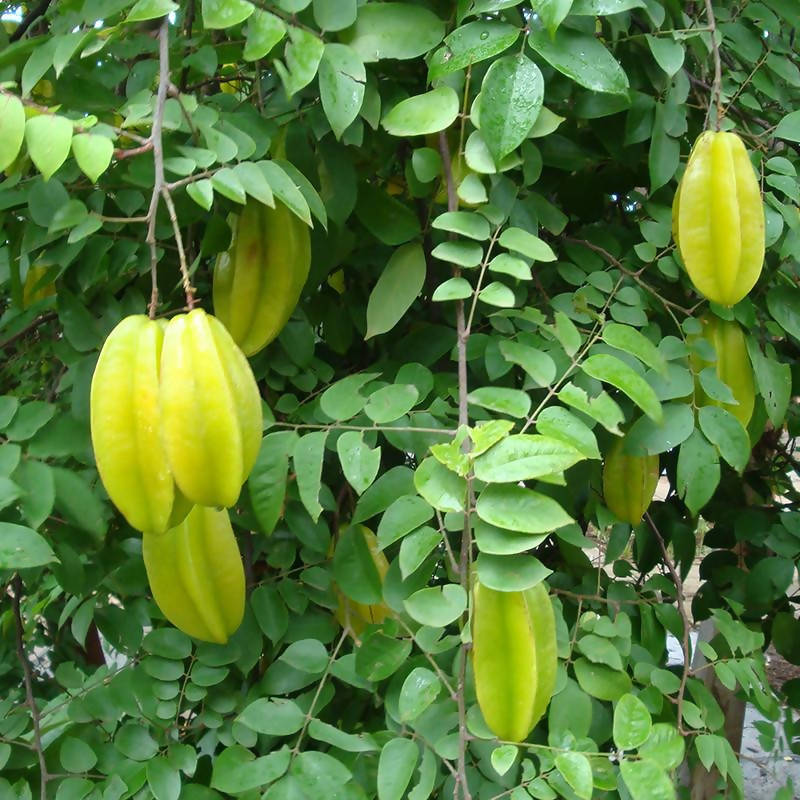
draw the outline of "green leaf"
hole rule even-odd
[[[289,455],[293,450],[297,441],[297,434],[292,431],[282,431],[269,434],[263,438],[258,456],[247,481],[249,494],[252,508],[262,533],[269,535],[273,532],[283,510],[286,491]]]
[[[330,43],[325,46],[319,69],[319,79],[320,95],[323,108],[336,138],[340,139],[344,132],[358,115],[364,99],[366,80],[366,73],[363,62],[351,48],[344,44]]]
[[[570,382],[561,389],[558,394],[558,399],[584,413],[596,420],[611,433],[621,435],[620,425],[624,420],[624,415],[616,402],[604,391],[590,399],[583,389]]]
[[[442,542],[442,533],[426,525],[403,537],[400,548],[399,563],[402,577],[405,579],[419,568],[430,554]]]
[[[398,700],[398,708],[401,721],[413,721],[435,701],[442,689],[441,682],[435,673],[425,667],[416,667],[408,675],[403,683]]]
[[[575,0],[571,12],[577,15],[583,15],[596,16],[617,14],[635,8],[647,8],[645,0]]]
[[[472,64],[485,60],[501,53],[510,47],[519,38],[520,29],[504,22],[486,20],[468,23],[457,28],[445,38],[443,46],[434,53],[429,63],[428,80],[432,82],[445,75],[465,68]]]
[[[378,800],[400,800],[405,796],[406,790],[412,777],[419,758],[419,749],[417,744],[410,739],[397,737],[389,740],[382,748],[378,764],[377,781]]]
[[[548,387],[555,378],[557,369],[555,363],[549,354],[534,347],[508,339],[500,340],[499,348],[503,358],[522,367],[537,385],[541,387]]]
[[[0,171],[4,171],[16,158],[22,145],[25,134],[26,122],[24,107],[20,99],[11,94],[0,94]]]
[[[552,498],[534,491],[514,485],[501,484],[487,486],[481,493],[478,499],[476,509],[479,517],[484,521],[501,528],[526,533],[548,533],[573,521],[563,508]]]
[[[459,109],[459,97],[450,86],[442,86],[428,92],[405,99],[398,103],[383,117],[381,124],[389,134],[400,137],[431,134],[448,128],[456,119]]]
[[[98,758],[93,749],[85,742],[81,739],[69,736],[62,741],[59,752],[59,759],[62,766],[67,772],[76,773],[87,772],[92,769],[97,762]]]
[[[309,204],[296,184],[277,160],[257,162],[266,177],[275,196],[285,204],[291,211],[308,225],[312,226]]]
[[[573,752],[568,752],[555,755],[555,766],[578,797],[584,800],[591,800],[593,789],[593,781],[591,765],[587,757],[581,753]]]
[[[452,512],[456,513],[464,510],[467,489],[466,480],[448,469],[432,456],[423,460],[414,473],[414,485],[420,495],[434,508],[445,513]]]
[[[53,216],[48,231],[50,233],[57,232],[75,227],[83,222],[87,219],[88,213],[86,206],[80,200],[74,199],[69,199],[67,203],[59,208]]]
[[[656,103],[651,142],[648,158],[648,163],[651,187],[652,192],[667,184],[676,172],[680,159],[680,146],[678,140],[669,135],[666,129],[666,121],[667,111],[665,103]]]
[[[328,434],[328,430],[324,430],[306,434],[296,441],[293,453],[293,460],[300,499],[315,523],[322,511],[322,507],[319,503],[319,496],[321,484],[321,473],[326,441]]]
[[[485,286],[480,292],[478,296],[481,301],[492,306],[502,308],[511,308],[515,306],[516,302],[513,291],[503,283],[495,281]]]
[[[533,587],[543,581],[552,571],[542,564],[537,558],[527,555],[495,555],[483,553],[477,559],[476,567],[478,577],[481,583],[490,588],[501,592],[523,591]]]
[[[584,658],[579,658],[574,661],[575,674],[581,688],[591,696],[601,700],[615,702],[631,690],[631,680],[627,673],[609,667],[601,664],[593,663]]]
[[[126,17],[126,22],[130,23],[135,22],[141,22],[153,19],[159,19],[169,14],[179,10],[179,5],[171,0],[139,0],[128,13]]]
[[[519,228],[513,227],[504,230],[499,239],[499,244],[507,249],[516,251],[536,261],[547,262],[556,261],[556,256],[551,247],[536,236]]]
[[[648,34],[646,37],[648,45],[656,62],[666,74],[670,77],[674,76],[681,68],[683,64],[685,55],[684,47],[678,42],[673,39],[663,37],[659,37]]]
[[[223,29],[231,27],[245,21],[255,11],[255,6],[246,0],[202,0],[202,15],[204,27],[208,29]]]
[[[782,118],[773,132],[775,137],[791,141],[800,142],[800,109],[789,113]]]
[[[366,604],[374,604],[382,602],[382,578],[375,564],[370,548],[362,531],[358,526],[350,526],[341,534],[336,546],[333,562],[333,572],[336,583],[345,595],[356,602]]]
[[[431,519],[434,513],[429,504],[420,497],[412,496],[404,496],[396,499],[386,510],[382,517],[377,530],[377,537],[382,549],[423,525]]]
[[[412,166],[415,175],[420,182],[427,183],[436,179],[442,174],[442,160],[438,151],[430,147],[421,147],[414,150],[412,154]]]
[[[362,432],[346,431],[337,440],[337,450],[345,477],[358,494],[362,494],[373,482],[380,468],[381,448],[371,448],[365,443]]]
[[[416,243],[410,243],[395,250],[387,263],[370,295],[367,307],[367,326],[366,339],[385,333],[393,329],[412,305],[422,289],[426,274],[426,265],[425,256],[421,246]]]
[[[536,427],[539,433],[562,441],[576,449],[586,458],[599,459],[600,455],[595,435],[589,427],[579,418],[567,410],[558,406],[549,406],[541,411],[536,420]]]
[[[286,33],[286,25],[279,17],[263,9],[255,9],[250,17],[247,28],[246,41],[242,57],[247,61],[253,61],[263,58],[282,40]]]
[[[467,607],[467,595],[463,587],[457,584],[447,584],[442,587],[430,587],[419,590],[413,594],[404,601],[405,610],[413,619],[421,624],[436,627],[444,627],[453,622],[464,613]]]
[[[659,454],[671,450],[679,445],[689,437],[694,429],[694,415],[692,407],[686,403],[676,402],[662,405],[663,416],[661,422],[657,423],[648,417],[641,416],[628,431],[627,438],[626,451],[634,455]]]
[[[557,70],[580,85],[593,91],[615,94],[627,94],[629,84],[627,76],[620,65],[597,38],[566,28],[560,28],[553,37],[545,29],[532,30],[528,39],[530,47]]]
[[[560,440],[536,434],[518,434],[509,436],[493,446],[490,450],[477,458],[474,465],[475,475],[479,480],[489,483],[498,483],[523,481],[561,472],[583,459],[581,453],[570,445]]]
[[[633,355],[648,366],[662,374],[666,374],[666,362],[662,354],[654,344],[634,327],[613,322],[608,322],[603,326],[602,337],[605,342],[613,347]]]
[[[201,180],[188,184],[186,188],[189,196],[199,205],[207,211],[210,210],[213,204],[213,187],[212,182],[208,179],[201,179]]]
[[[238,794],[265,786],[283,775],[289,767],[291,755],[288,748],[275,751],[268,755],[257,758],[247,749],[239,745],[233,745],[216,754],[213,761],[210,786],[220,792],[228,794]]]
[[[720,454],[737,472],[742,473],[747,463],[750,453],[750,442],[746,432],[738,419],[724,409],[714,406],[706,406],[698,410],[698,419],[700,428],[707,439],[715,445]]]
[[[146,771],[148,784],[156,800],[177,800],[181,791],[181,779],[179,771],[172,766],[164,756],[159,756],[148,761]]]
[[[491,763],[494,770],[501,776],[507,773],[516,760],[519,751],[517,747],[513,745],[501,745],[493,750],[491,754]]]
[[[662,769],[652,760],[645,758],[638,761],[625,760],[620,763],[620,772],[627,788],[633,800],[675,800],[676,796],[675,786],[666,771]]]
[[[464,211],[444,212],[433,220],[432,227],[438,230],[443,230],[480,241],[488,239],[490,235],[490,225],[485,217],[477,213]]]
[[[470,392],[467,399],[470,404],[479,406],[490,410],[517,418],[524,418],[529,413],[531,406],[531,399],[529,395],[521,390],[498,387],[483,387]]]
[[[397,420],[413,408],[419,398],[419,393],[416,386],[408,384],[393,384],[377,390],[370,395],[364,407],[364,411],[371,420],[377,424],[383,424]]]
[[[578,739],[588,735],[592,721],[593,704],[591,698],[582,691],[574,679],[568,677],[563,688],[555,694],[550,703],[548,717],[548,725],[551,730],[567,729]]]
[[[594,354],[581,363],[582,370],[591,377],[601,380],[614,386],[625,394],[642,409],[645,414],[656,422],[660,422],[663,416],[661,405],[655,393],[648,383],[630,367],[622,361],[614,356],[607,354]]]
[[[720,379],[714,366],[703,368],[698,375],[700,385],[704,393],[712,400],[728,404],[739,405],[730,387]]]
[[[604,664],[612,669],[622,669],[622,658],[619,653],[619,651],[609,640],[591,633],[581,637],[578,641],[578,646],[581,652],[592,662],[596,664]]]
[[[356,653],[356,670],[358,674],[370,681],[380,681],[394,674],[406,661],[411,651],[411,642],[407,640],[394,639],[378,631],[365,639]]]
[[[225,197],[237,203],[244,205],[246,202],[246,192],[236,172],[232,168],[224,167],[215,172],[211,178],[211,183],[214,190]]]
[[[492,63],[483,80],[481,91],[480,130],[495,162],[499,164],[503,157],[515,150],[527,137],[541,110],[544,91],[544,81],[538,66],[523,54],[501,57]]]
[[[181,660],[190,656],[192,649],[191,639],[185,633],[173,628],[163,628],[150,631],[144,638],[142,645],[146,651],[166,659]]]
[[[75,472],[67,469],[52,467],[56,493],[56,506],[65,517],[82,529],[90,533],[99,541],[103,539],[107,530],[106,508],[90,488],[86,481]]]
[[[655,763],[664,770],[671,770],[677,768],[683,762],[685,755],[685,743],[679,732],[671,723],[655,723],[648,738],[638,749],[640,755]]]
[[[53,474],[49,465],[29,458],[19,464],[13,475],[14,481],[22,491],[19,506],[24,519],[33,529],[38,528],[45,522],[52,512],[55,499],[55,487]]]
[[[323,673],[329,661],[327,650],[318,639],[304,639],[292,643],[280,656],[280,660],[288,664],[295,669],[315,675]]]
[[[263,171],[258,164],[251,162],[243,162],[236,165],[233,170],[235,176],[246,193],[263,204],[273,208],[275,207],[275,203],[272,189]]]
[[[156,756],[159,749],[158,744],[145,726],[136,722],[127,722],[118,729],[114,738],[114,744],[117,750],[125,756],[135,761],[147,761]]]
[[[262,696],[248,705],[235,720],[258,733],[262,733],[272,736],[289,736],[302,728],[305,721],[305,715],[294,701],[278,697],[271,699]]]
[[[473,292],[471,284],[465,278],[459,277],[455,277],[447,280],[438,286],[435,290],[431,298],[432,302],[444,302],[454,300],[465,299],[471,296]]]
[[[452,263],[464,268],[470,268],[478,266],[481,262],[483,257],[483,249],[477,242],[455,241],[446,241],[438,244],[431,252],[433,257],[447,262]]]
[[[46,424],[52,419],[56,411],[56,406],[42,401],[32,401],[21,405],[12,421],[5,429],[5,437],[11,441],[25,441],[31,438]]]
[[[288,627],[288,614],[285,603],[275,587],[271,585],[262,584],[254,589],[250,600],[258,625],[271,642],[276,643],[285,634]]]
[[[782,286],[772,288],[767,294],[767,307],[771,315],[785,331],[800,340],[800,288]]]
[[[325,31],[338,31],[351,25],[356,21],[358,4],[356,0],[313,0],[313,11],[315,20],[320,28]]]
[[[556,311],[554,316],[555,326],[553,332],[556,337],[564,349],[568,356],[573,356],[577,351],[581,344],[581,336],[575,325],[563,311]]]
[[[378,751],[379,747],[370,733],[349,734],[332,725],[323,722],[317,719],[312,719],[308,727],[308,733],[311,738],[324,742],[344,751],[357,753]]]
[[[384,190],[370,184],[362,184],[359,189],[358,203],[356,207],[356,214],[360,222],[383,243],[392,246],[404,244],[420,234],[419,219],[408,206],[387,194]],[[410,247],[405,252],[412,251]]]
[[[747,338],[747,346],[749,355],[759,392],[764,400],[767,413],[773,425],[780,426],[784,418],[790,400],[792,380],[790,364],[779,362],[762,354],[758,346],[752,338]]]
[[[312,33],[293,25],[288,25],[288,32],[289,40],[286,45],[285,52],[285,66],[282,62],[275,60],[274,65],[283,83],[287,96],[291,98],[294,94],[309,84],[315,77],[323,55],[324,47],[322,40]]]
[[[55,114],[41,114],[27,120],[25,127],[25,137],[28,153],[35,166],[39,169],[46,181],[60,168],[69,154],[72,141],[73,126],[70,120]]]
[[[613,727],[613,736],[616,746],[621,750],[632,750],[637,748],[647,740],[652,730],[652,718],[646,706],[639,698],[632,694],[625,694],[618,700],[614,710]]]
[[[341,761],[326,753],[310,750],[301,753],[294,758],[290,767],[290,773],[295,779],[300,789],[299,797],[339,797],[344,795],[342,788],[350,779],[352,775],[350,771]]]
[[[553,36],[564,18],[569,14],[573,0],[543,0],[537,4],[537,12],[549,34]]]
[[[344,378],[331,385],[322,395],[320,399],[320,408],[327,416],[334,420],[346,420],[352,418],[362,410],[368,399],[359,393],[359,389],[380,375],[380,373],[358,373]]]
[[[340,39],[351,46],[366,63],[385,59],[410,59],[425,54],[442,40],[445,30],[444,23],[431,11],[421,6],[395,2],[362,4],[359,8],[355,24],[340,34]]]

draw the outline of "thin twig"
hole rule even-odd
[[[9,36],[9,43],[13,43],[19,40],[23,36],[36,20],[42,17],[46,12],[51,4],[52,0],[42,0],[39,4],[28,12],[19,25]]]
[[[649,513],[645,512],[645,518],[648,524],[657,540],[663,556],[665,564],[676,589],[676,599],[679,613],[683,627],[681,646],[683,654],[683,667],[676,699],[677,728],[682,736],[688,736],[687,732],[683,727],[683,702],[687,683],[691,668],[691,653],[690,640],[691,624],[685,606],[685,598],[683,586],[683,582],[670,557],[664,541],[657,527],[654,523]]]
[[[122,148],[115,148],[113,152],[116,159],[121,160],[143,154],[149,152],[154,149],[153,141],[146,141],[145,143],[137,147],[128,149]]]
[[[194,308],[194,295],[195,291],[191,284],[188,265],[183,244],[183,241],[173,201],[170,193],[166,186],[162,186],[162,193],[167,207],[170,220],[172,224],[178,250],[179,262],[182,279],[183,288],[187,306],[190,310]]]
[[[11,336],[0,344],[0,350],[4,349],[40,326],[56,318],[57,312],[49,312],[38,317],[21,330]]]
[[[33,748],[37,753],[40,771],[40,800],[47,800],[47,783],[49,779],[41,736],[40,716],[33,692],[32,670],[25,651],[24,642],[24,629],[21,612],[21,599],[23,587],[21,578],[17,574],[13,582],[14,588],[13,611],[16,623],[16,643],[17,655],[23,671],[26,699],[31,715],[33,727]]]
[[[712,94],[704,128],[708,128],[712,106],[716,109],[715,126],[715,130],[719,131],[722,117],[721,98],[721,64],[719,46],[717,41],[716,28],[716,23],[712,5],[712,0],[705,0],[705,6],[714,63],[714,77],[712,85]]]
[[[344,643],[349,633],[349,629],[345,627],[336,645],[330,655],[325,669],[321,677],[305,718],[302,728],[299,733],[295,744],[291,751],[292,759],[299,754],[302,742],[309,724],[314,717],[315,708],[339,651]]]

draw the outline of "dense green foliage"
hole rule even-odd
[[[800,79],[796,0],[681,3],[676,0],[473,0],[391,3],[356,0],[63,0],[0,5],[0,349],[0,798],[201,800],[223,796],[290,798],[670,798],[687,791],[679,775],[714,770],[728,797],[742,797],[742,772],[709,678],[754,704],[764,716],[762,743],[768,750],[783,738],[800,753],[800,683],[791,681],[778,696],[766,680],[763,651],[768,644],[800,664],[800,627],[791,588],[800,555],[800,495],[793,485],[797,408],[791,402],[800,329]],[[231,516],[245,564],[249,592],[244,623],[226,646],[196,643],[166,623],[149,595],[140,538],[109,503],[96,473],[89,434],[89,386],[102,340],[124,315],[147,312],[155,271],[159,317],[196,303],[210,311],[213,262],[230,244],[229,216],[249,197],[286,206],[312,228],[312,265],[299,306],[277,340],[250,360],[265,403],[265,435],[257,464]],[[691,144],[706,127],[736,130],[747,146],[764,191],[767,253],[762,277],[742,303],[709,311],[743,326],[757,397],[745,431],[698,322],[710,306],[692,289],[671,239],[671,203]],[[469,659],[469,589],[472,575],[501,592],[549,582],[557,623],[559,666],[554,700],[525,744],[497,743],[480,717]],[[628,455],[658,455],[668,488],[639,525],[622,524],[602,503],[602,456],[625,430]],[[692,657],[689,623],[713,619],[717,636]],[[337,610],[345,595],[358,607],[386,605],[367,627]],[[355,524],[374,530],[389,564],[384,580]],[[684,614],[682,581],[699,557],[702,587]],[[684,664],[667,664],[667,634],[682,644]]]

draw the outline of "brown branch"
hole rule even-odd
[[[13,43],[19,40],[35,22],[45,14],[53,0],[42,0],[39,4],[28,12],[14,32],[9,37],[9,42]]]
[[[676,704],[677,726],[680,733],[684,737],[690,734],[683,728],[683,702],[686,690],[687,681],[691,670],[691,658],[690,635],[692,625],[685,608],[685,598],[683,582],[668,552],[664,541],[657,527],[649,514],[646,511],[644,516],[658,543],[663,556],[665,565],[676,588],[676,599],[679,613],[683,627],[681,646],[683,654],[683,665],[679,688],[677,693]]]
[[[719,46],[716,33],[716,23],[712,5],[712,0],[705,0],[705,6],[714,63],[714,77],[711,90],[712,94],[704,128],[708,128],[709,121],[712,107],[716,109],[715,126],[715,130],[719,131],[722,117],[721,98],[721,64]]]
[[[151,294],[148,312],[151,319],[155,318],[158,301],[157,270],[158,255],[155,229],[159,201],[164,180],[162,131],[167,92],[169,85],[169,57],[168,46],[169,28],[167,16],[160,25],[158,34],[159,46],[159,80],[150,139],[154,156],[154,182],[148,214],[148,225],[146,240],[150,250]]]
[[[57,312],[49,312],[38,317],[21,330],[11,336],[0,344],[0,350],[4,349],[40,326],[57,318]]]
[[[466,756],[468,737],[465,700],[466,670],[469,645],[463,644],[461,650],[461,656],[458,675],[457,698],[459,729],[459,743],[455,798],[459,792],[462,800],[471,800],[466,771]],[[458,364],[458,409],[459,427],[468,425],[468,405],[467,344],[469,336],[465,318],[465,308],[463,299],[458,299],[456,303],[457,348]],[[470,469],[466,479],[467,486],[465,500],[469,504],[465,512],[459,560],[459,577],[462,588],[469,594],[469,565],[472,539],[470,513],[472,502],[472,474]],[[450,152],[446,131],[439,133],[439,148],[443,163],[448,199],[448,211],[455,211],[458,207],[458,198],[452,172]],[[469,438],[465,438],[463,445],[464,452],[468,451],[470,444]],[[460,272],[459,268],[453,268],[454,276],[458,277]]]
[[[16,623],[16,645],[17,655],[22,668],[26,695],[26,702],[30,709],[33,727],[33,748],[37,753],[40,771],[40,800],[47,800],[47,783],[49,779],[41,736],[40,715],[33,693],[32,670],[25,651],[24,642],[24,629],[21,612],[22,580],[17,574],[13,581],[14,590],[13,611]]]

